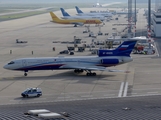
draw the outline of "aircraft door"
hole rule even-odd
[[[27,64],[26,60],[22,60],[22,65],[23,67],[27,66]]]

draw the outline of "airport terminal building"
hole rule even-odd
[[[161,30],[160,32],[161,28],[161,9],[157,10],[159,11],[153,13],[153,19],[152,17],[153,23],[153,30],[155,34],[155,37],[161,37]]]
[[[153,14],[152,20],[153,24],[153,28],[152,30],[154,33],[156,38],[157,37],[161,37],[161,30],[160,32],[161,28],[161,5],[157,3],[161,3],[160,2],[156,0],[156,8],[154,13]],[[158,7],[158,5],[159,5],[159,6]]]

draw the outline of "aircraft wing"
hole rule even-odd
[[[71,22],[71,24],[82,26],[85,24],[81,22]]]
[[[105,68],[107,67],[95,66],[77,66],[67,65],[63,65],[65,66],[61,66],[60,68],[64,68],[73,69],[80,69],[84,70],[97,71],[102,71],[115,72],[126,72],[128,71],[118,70],[114,70]]]

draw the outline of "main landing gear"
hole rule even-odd
[[[96,76],[96,73],[94,71],[93,73],[89,70],[84,70],[87,72],[86,75],[89,76]],[[75,69],[74,72],[77,73],[81,73],[85,71],[81,69]]]
[[[77,27],[76,23],[74,26],[75,27]]]
[[[96,73],[94,71],[93,73],[89,72],[89,74],[87,71],[86,75],[89,76],[96,76]]]
[[[96,76],[96,73],[94,71],[92,74],[91,70],[86,70],[87,73],[85,74],[88,76]]]

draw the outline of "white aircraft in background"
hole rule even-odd
[[[24,76],[27,76],[27,72],[29,71],[38,70],[52,70],[71,69],[75,69],[74,71],[75,73],[79,73],[85,71],[87,72],[86,76],[94,76],[97,74],[94,72],[92,73],[91,71],[102,71],[117,72],[119,71],[115,70],[106,69],[106,67],[116,66],[122,64],[124,64],[133,60],[130,56],[131,53],[137,41],[138,40],[131,40],[129,41],[125,41],[115,49],[113,50],[98,50],[98,56],[85,56],[65,57],[49,57],[29,58],[23,58],[10,61],[10,62],[3,67],[6,69],[11,70],[24,71]]]
[[[114,15],[110,12],[104,12],[106,13],[102,12],[100,12],[96,13],[98,12],[94,13],[96,12],[92,13],[83,13],[76,5],[75,7],[78,14],[76,15],[83,16],[90,16],[101,15],[105,17],[112,17]]]
[[[60,18],[65,19],[98,19],[102,21],[106,20],[105,19],[105,17],[100,15],[90,16],[71,16],[62,8],[60,8],[60,9],[62,13],[63,17]]]
[[[99,2],[99,0],[98,0],[96,4],[93,5],[93,7],[102,7],[102,6]]]

